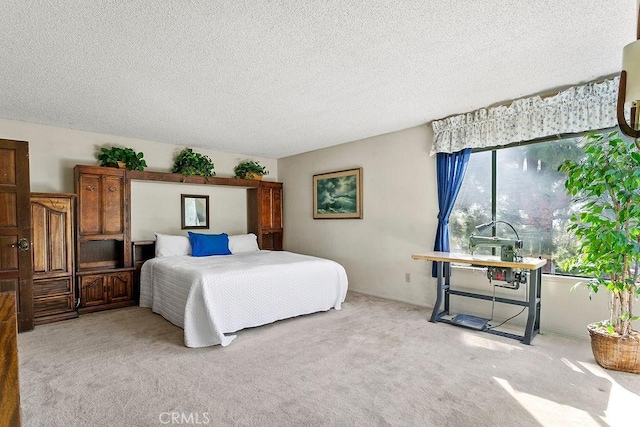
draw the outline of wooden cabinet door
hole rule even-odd
[[[33,264],[34,278],[44,277],[48,278],[73,274],[73,237],[72,233],[73,221],[72,198],[52,197],[44,195],[39,196],[34,194],[31,199],[33,255]]]
[[[124,235],[125,231],[126,195],[124,170],[86,166],[76,166],[76,191],[78,195],[78,232],[82,236]]]
[[[114,303],[128,301],[132,300],[132,287],[131,272],[119,272],[121,273],[111,274],[108,276],[109,280],[109,302]]]
[[[28,148],[28,142],[0,139],[0,292],[7,291],[16,292],[17,306],[18,331],[32,330],[34,325],[33,312],[33,302],[31,230],[29,165]]]
[[[271,190],[272,204],[271,202],[272,220],[272,228],[278,229],[283,227],[282,220],[282,187],[278,188],[272,188]]]
[[[263,183],[259,191],[260,228],[265,229],[278,229],[282,228],[282,186],[278,183]]]
[[[81,305],[83,307],[88,307],[97,306],[108,303],[108,277],[104,275],[87,275],[79,277],[79,282]]]
[[[247,232],[256,234],[258,238],[258,244],[261,249],[278,250],[283,250],[283,220],[282,216],[283,202],[283,190],[282,183],[276,182],[262,182],[259,188],[247,190]]]
[[[105,304],[125,302],[132,300],[132,287],[131,272],[126,271],[124,272],[108,273],[80,276],[79,281],[81,305],[84,308],[88,308],[98,306]]]
[[[100,234],[101,230],[101,180],[99,175],[89,174],[80,174],[77,183],[78,201],[79,233],[83,235]]]
[[[101,230],[102,234],[120,234],[124,233],[124,176],[114,176],[104,175],[101,180],[102,202],[102,228]]]
[[[272,214],[272,188],[262,188],[259,193],[260,195],[260,227],[264,229],[268,229],[272,228],[273,221]]]

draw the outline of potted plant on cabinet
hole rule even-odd
[[[566,161],[558,168],[567,174],[565,186],[573,201],[580,204],[580,210],[571,216],[569,229],[574,232],[579,241],[579,254],[567,263],[567,267],[594,278],[585,283],[591,294],[605,288],[610,294],[610,319],[588,325],[592,349],[597,362],[605,368],[629,372],[640,373],[640,334],[632,329],[632,321],[637,320],[632,313],[632,307],[639,294],[638,280],[640,251],[640,153],[636,152],[634,142],[621,139],[615,131],[605,135],[587,135],[584,141],[585,157],[579,161]]]
[[[115,147],[107,148],[103,147],[97,157],[97,159],[101,161],[101,166],[105,166],[123,168],[130,170],[136,170],[143,171],[147,166],[146,162],[143,158],[143,152],[137,153],[132,149],[128,148]]]
[[[172,170],[173,173],[180,173],[186,176],[194,175],[198,175],[206,177],[210,177],[215,176],[214,164],[208,156],[200,153],[195,152],[190,148],[184,148],[175,158]]]
[[[261,165],[258,162],[251,160],[241,162],[235,166],[234,171],[236,177],[244,179],[248,179],[261,180],[264,175],[268,175],[269,171],[265,167]]]

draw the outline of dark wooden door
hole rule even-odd
[[[30,191],[28,146],[28,142],[0,139],[0,291],[15,291],[17,300],[18,328],[20,332],[33,329],[34,324],[33,311],[32,261]]]

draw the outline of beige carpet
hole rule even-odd
[[[19,336],[20,378],[24,426],[160,426],[164,425],[269,426],[565,426],[638,425],[638,415],[625,419],[616,408],[625,407],[629,415],[640,407],[640,376],[603,370],[596,365],[587,342],[548,334],[537,336],[530,347],[513,340],[448,325],[429,323],[426,308],[350,293],[342,310],[310,315],[240,332],[238,338],[228,347],[190,349],[183,346],[182,331],[148,309],[136,307],[84,315],[77,319],[41,326]]]

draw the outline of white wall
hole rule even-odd
[[[55,192],[74,193],[73,167],[77,164],[98,165],[96,157],[101,147],[119,146],[132,148],[136,151],[143,152],[149,171],[170,172],[175,156],[185,147],[155,142],[62,128],[12,120],[0,119],[0,138],[29,141],[31,192]],[[210,208],[211,226],[209,230],[199,230],[206,232],[226,231],[232,233],[242,233],[246,231],[246,193],[245,189],[203,185],[190,185],[133,181],[132,186],[132,240],[154,239],[153,232],[185,234],[180,229],[180,194],[210,194]],[[240,161],[246,159],[257,160],[271,172],[265,179],[276,181],[278,176],[277,160],[261,158],[194,148],[198,152],[208,155],[214,163],[217,176],[233,177],[233,168]]]
[[[278,162],[280,180],[284,182],[284,203],[285,249],[330,258],[343,264],[347,268],[350,289],[371,294],[425,305],[431,303],[431,294],[424,284],[428,275],[424,265],[411,259],[413,253],[422,252],[432,245],[437,213],[436,188],[432,181],[435,173],[433,160],[429,157],[431,134],[430,127],[423,126],[281,159]],[[363,167],[363,219],[325,220],[314,220],[312,214],[312,178],[314,174],[343,170],[355,167]],[[412,274],[411,283],[405,283],[406,272]]]
[[[155,240],[155,231],[165,234],[186,235],[186,231],[181,229],[181,194],[209,195],[209,204],[210,222],[208,230],[199,229],[190,230],[195,232],[239,234],[246,233],[247,227],[246,204],[246,191],[236,187],[226,187],[163,183],[143,181],[133,181],[131,185],[131,195],[132,211],[131,215],[132,233],[132,240]]]
[[[435,158],[428,155],[433,140],[430,126],[426,125],[281,159],[278,162],[279,178],[284,184],[285,249],[325,257],[341,262],[347,270],[350,290],[420,305],[431,308],[435,300],[435,279],[430,277],[430,264],[410,259],[412,254],[433,250],[438,210],[435,165]],[[586,324],[607,318],[608,314],[606,295],[598,294],[594,301],[589,301],[586,290],[581,288],[571,293],[570,289],[577,279],[544,276],[542,286],[541,330],[586,337]],[[312,178],[314,174],[341,170],[363,166],[364,218],[360,220],[314,220],[312,216]],[[481,273],[456,268],[452,280],[454,286],[484,293],[491,292],[487,279]],[[452,297],[452,306],[455,311],[487,317],[491,316],[491,304],[481,300]],[[519,307],[496,304],[495,319],[505,319],[518,311]],[[524,297],[523,288],[517,291],[498,289],[498,293],[515,299]],[[526,311],[509,323],[518,326],[526,322]],[[404,280],[408,272],[411,278],[409,284]],[[425,308],[425,320],[431,311]]]

